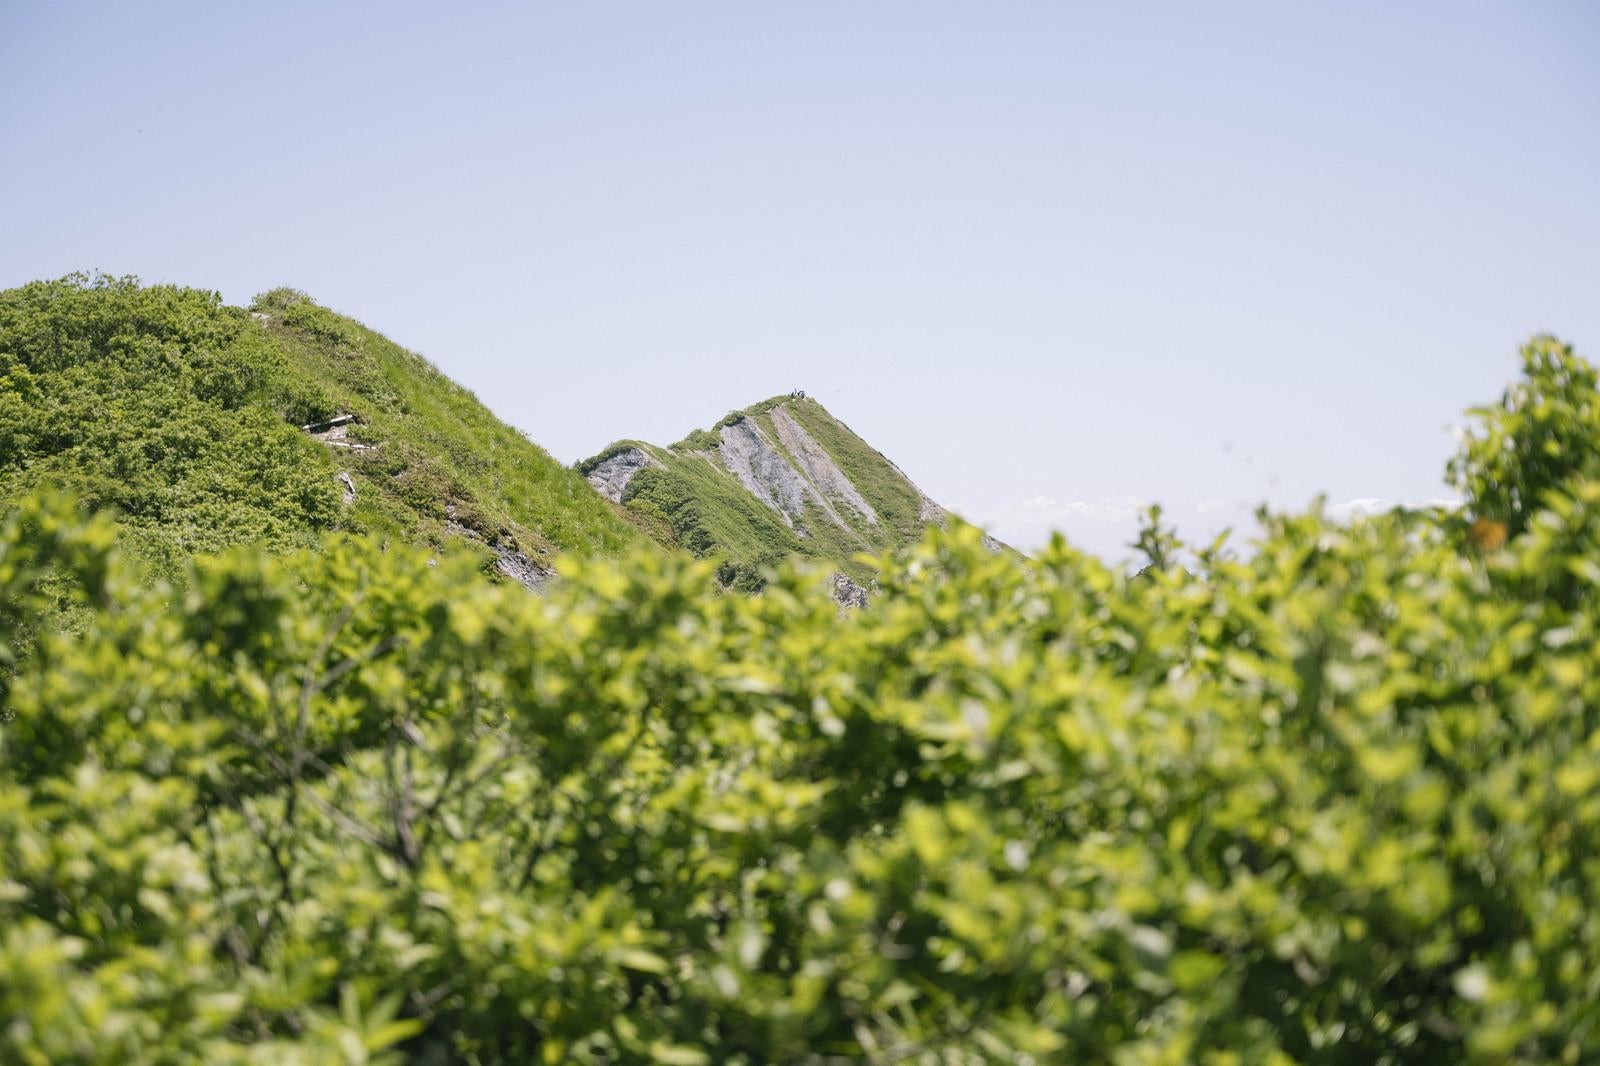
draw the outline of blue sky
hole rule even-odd
[[[1499,394],[1527,334],[1548,329],[1600,356],[1600,8],[1592,4],[808,4],[466,5],[0,4],[0,287],[90,268],[218,289],[233,303],[287,283],[419,350],[566,462],[626,435],[666,442],[761,397],[803,387],[899,463],[934,497],[1027,546],[1058,524],[1081,546],[1119,555],[1138,504],[1158,500],[1191,537],[1244,523],[1255,504],[1435,499],[1461,409]]]

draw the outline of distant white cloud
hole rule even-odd
[[[1061,501],[1047,496],[1035,496],[1011,504],[972,514],[971,520],[1001,540],[1025,551],[1035,550],[1046,544],[1053,532],[1060,531],[1076,546],[1102,555],[1115,557],[1127,554],[1127,545],[1136,537],[1140,516],[1148,503],[1137,497],[1095,501]]]
[[[1116,499],[1062,501],[1048,496],[1036,496],[986,510],[962,511],[972,521],[1001,540],[1028,553],[1044,547],[1053,532],[1062,532],[1073,546],[1099,555],[1108,560],[1125,559],[1133,554],[1130,545],[1136,539],[1148,501],[1132,496]],[[1177,525],[1180,536],[1192,545],[1203,545],[1229,525],[1235,529],[1234,545],[1244,544],[1256,527],[1248,506],[1217,498],[1205,498],[1184,511],[1169,511],[1163,520]],[[1417,508],[1433,506],[1452,508],[1460,506],[1460,500],[1439,497],[1408,501],[1396,501],[1379,497],[1361,497],[1327,505],[1326,512],[1334,521],[1347,522],[1362,517],[1386,512],[1398,506]]]
[[[1430,507],[1457,508],[1463,503],[1459,499],[1434,497],[1418,501],[1397,501],[1374,497],[1364,497],[1328,505],[1326,509],[1328,516],[1344,523],[1355,518],[1384,513],[1397,507],[1418,508]]]
[[[1354,518],[1382,513],[1392,509],[1396,506],[1395,502],[1384,498],[1364,497],[1328,505],[1326,511],[1329,516],[1341,521],[1348,521]]]
[[[1091,522],[1124,522],[1136,517],[1145,504],[1133,496],[1120,501],[1060,501],[1046,496],[1036,496],[983,513],[979,518],[980,523],[989,526],[1043,526],[1047,529],[1061,528],[1068,523]]]
[[[1064,522],[1071,520],[1106,521],[1124,521],[1136,515],[1146,505],[1136,497],[1129,497],[1119,501],[1060,501],[1044,496],[1037,496],[987,512],[984,517],[991,522]]]

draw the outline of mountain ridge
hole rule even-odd
[[[759,588],[762,569],[785,555],[799,555],[833,563],[854,588],[870,583],[872,568],[856,556],[899,549],[919,538],[927,526],[941,524],[950,517],[896,465],[803,391],[777,395],[729,413],[708,429],[696,429],[672,445],[661,446],[635,439],[622,439],[574,466],[600,492],[661,541],[725,561],[720,577],[728,586]]]
[[[0,291],[0,500],[15,500],[40,487],[65,490],[91,508],[114,511],[126,545],[158,575],[177,576],[188,558],[248,543],[279,551],[315,546],[330,531],[369,535],[379,544],[412,543],[478,555],[484,569],[538,589],[562,552],[613,555],[646,542],[719,561],[718,580],[724,586],[756,592],[770,567],[791,555],[818,560],[836,570],[835,598],[862,603],[875,572],[871,559],[907,546],[949,516],[884,455],[803,392],[781,394],[740,409],[666,447],[626,439],[571,467],[564,466],[426,359],[295,289],[274,288],[244,307],[225,305],[217,292],[105,275],[78,274]]]

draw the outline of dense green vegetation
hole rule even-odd
[[[858,582],[871,581],[872,567],[856,558],[860,553],[879,553],[909,546],[943,515],[924,517],[924,497],[898,468],[814,401],[801,396],[779,395],[728,414],[709,430],[697,430],[667,449],[630,440],[618,441],[576,467],[585,474],[622,451],[637,448],[652,456],[661,466],[641,471],[630,480],[622,499],[626,511],[663,544],[685,548],[698,557],[718,560],[719,581],[742,590],[759,590],[770,567],[787,558],[802,557],[829,562]],[[801,480],[802,466],[785,446],[772,414],[781,407],[817,443],[877,514],[871,521],[849,506],[835,502],[832,516],[813,503],[792,524],[747,489],[720,459],[722,429],[749,420]]]
[[[1218,543],[1175,566],[1167,533],[1148,532],[1164,560],[1133,580],[1056,542],[1031,563],[987,551],[970,527],[944,529],[881,565],[879,597],[842,617],[810,574],[781,565],[759,598],[708,592],[711,563],[645,551],[614,561],[565,558],[567,579],[542,598],[482,582],[469,566],[341,537],[276,561],[246,549],[200,563],[181,594],[148,580],[115,546],[114,528],[49,497],[25,496],[0,526],[0,644],[11,657],[0,736],[0,1061],[31,1063],[661,1062],[1534,1063],[1600,1060],[1600,464],[1593,369],[1546,339],[1526,350],[1525,373],[1452,466],[1466,511],[1384,515],[1342,527],[1320,513],[1264,516],[1261,543],[1237,556]],[[64,581],[88,618],[78,634],[47,633],[24,655],[16,638],[47,621],[44,573]]]
[[[187,554],[251,541],[277,547],[308,545],[339,520],[340,493],[327,451],[299,430],[298,422],[324,416],[335,402],[313,381],[300,378],[262,330],[242,311],[224,308],[213,294],[169,287],[141,288],[130,279],[76,277],[0,292],[0,497],[11,499],[39,486],[67,487],[91,507],[115,506],[128,526],[130,547],[172,569]]]
[[[556,550],[616,551],[638,537],[587,486],[419,357],[288,289],[258,298],[253,311],[225,306],[215,293],[170,286],[141,287],[135,279],[77,276],[0,292],[0,500],[12,500],[41,486],[65,487],[91,507],[114,507],[125,529],[124,545],[164,574],[176,575],[189,555],[247,543],[282,549],[311,546],[330,529],[370,533],[385,541],[445,544],[458,532],[541,558]],[[357,416],[349,441],[376,447],[334,449],[298,428],[340,414]],[[337,471],[351,477],[357,498],[347,505]]]

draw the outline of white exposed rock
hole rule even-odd
[[[864,498],[823,447],[815,441],[786,408],[780,406],[771,410],[771,417],[780,441],[794,459],[807,480],[826,497],[850,507],[872,524],[878,521],[877,513]]]
[[[627,485],[638,471],[650,467],[663,467],[661,462],[640,448],[627,448],[612,455],[594,466],[586,476],[590,484],[605,497],[616,503],[620,503]]]
[[[833,598],[842,608],[859,608],[867,606],[869,590],[841,572],[837,572],[832,575],[830,582],[830,592]]]
[[[344,471],[339,471],[335,478],[342,484],[344,492],[343,495],[344,503],[348,505],[354,502],[357,498],[357,492],[353,481],[350,475]]]
[[[723,465],[755,496],[775,511],[792,527],[796,518],[803,518],[807,501],[815,504],[839,526],[848,530],[848,526],[819,491],[796,470],[750,418],[743,418],[721,429],[721,446],[718,450]]]
[[[341,414],[323,422],[306,424],[301,428],[313,438],[333,448],[359,452],[376,450],[377,445],[358,442],[348,439],[349,428],[360,421],[353,414]]]
[[[324,421],[306,424],[300,428],[319,440],[327,441],[342,440],[347,437],[349,426],[357,421],[355,415],[346,413],[337,415]]]

